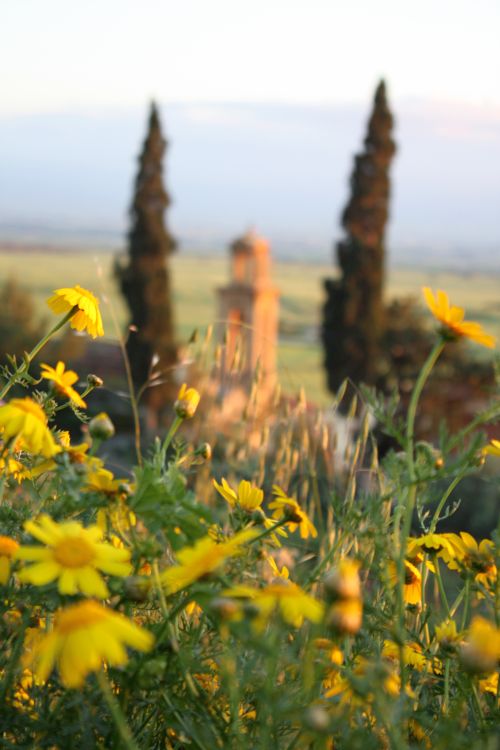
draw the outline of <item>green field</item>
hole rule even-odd
[[[291,262],[275,262],[273,276],[281,292],[280,322],[282,333],[278,355],[280,377],[284,390],[293,392],[304,386],[309,397],[316,402],[328,402],[328,396],[324,387],[321,346],[318,340],[318,329],[324,297],[322,279],[333,274],[332,266]],[[19,250],[0,251],[0,272],[3,279],[13,277],[33,295],[40,313],[49,316],[44,300],[59,286],[71,286],[77,283],[101,296],[105,331],[108,338],[116,338],[116,329],[113,322],[112,307],[119,326],[123,328],[127,318],[125,306],[117,290],[112,273],[114,255],[109,252],[69,252]],[[483,273],[460,274],[422,270],[401,269],[389,271],[387,298],[410,295],[419,298],[422,285],[446,289],[452,301],[466,308],[468,318],[480,321],[493,333],[500,336],[500,276]],[[171,263],[175,300],[175,311],[179,338],[187,340],[194,328],[202,330],[217,319],[215,289],[228,282],[229,268],[228,259],[199,257],[185,253],[176,254]]]

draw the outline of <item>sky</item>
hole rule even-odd
[[[388,77],[394,99],[415,97],[443,101],[465,102],[488,107],[500,105],[500,47],[497,40],[500,27],[500,3],[496,0],[87,0],[78,3],[66,0],[3,0],[0,19],[0,78],[3,82],[0,115],[65,110],[138,106],[153,95],[161,101],[196,101],[322,103],[366,101],[378,77]]]
[[[0,0],[0,240],[6,239],[5,226],[42,224],[126,231],[131,190],[150,99],[158,100],[169,144],[165,168],[169,191],[174,199],[168,219],[177,237],[230,238],[251,223],[277,241],[307,242],[329,256],[332,238],[339,235],[339,216],[346,201],[353,155],[360,149],[375,86],[384,76],[395,118],[398,152],[393,169],[393,191],[389,237],[396,245],[445,247],[468,246],[500,247],[497,200],[500,193],[500,0],[214,0]]]

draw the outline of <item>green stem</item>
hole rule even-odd
[[[428,534],[433,534],[436,528],[437,524],[439,520],[440,514],[446,502],[450,496],[453,491],[462,479],[464,477],[464,473],[461,473],[453,480],[443,495],[437,507],[432,519],[429,529]]]
[[[24,361],[19,366],[11,376],[0,392],[0,399],[4,398],[10,390],[16,383],[22,375],[26,375],[30,365],[35,357],[48,342],[74,315],[79,308],[75,305],[35,346],[25,357]]]
[[[152,568],[155,585],[160,603],[161,608],[163,616],[167,619],[169,614],[166,599],[161,582],[159,572],[157,559],[152,564]]]
[[[401,492],[401,498],[396,508],[393,524],[396,547],[399,553],[397,562],[398,582],[396,592],[397,624],[397,633],[399,641],[403,639],[405,610],[404,594],[405,572],[405,562],[407,546],[407,539],[410,532],[412,519],[416,500],[417,485],[415,481],[414,452],[414,434],[416,414],[421,393],[430,374],[445,345],[445,341],[440,338],[431,351],[419,374],[411,396],[407,414],[406,435],[406,455],[408,470],[408,475],[410,484],[406,493]],[[401,693],[405,693],[405,668],[403,656],[404,650],[401,644],[400,649],[400,659]]]
[[[445,608],[447,618],[450,618],[450,609],[443,583],[438,559],[436,555],[433,555],[433,561],[435,568],[435,573],[437,582],[440,594],[441,601]]]
[[[448,712],[449,704],[450,680],[450,659],[447,658],[445,661],[444,682],[444,694],[442,706],[442,711],[445,716]]]
[[[278,528],[284,525],[289,522],[289,519],[284,518],[279,521],[271,527],[268,528],[255,537],[254,537],[248,541],[248,545],[252,544],[260,540],[265,537],[270,535]]]
[[[97,675],[97,681],[109,709],[117,730],[122,740],[126,750],[140,750],[134,740],[130,729],[118,701],[113,693],[105,673],[101,670]]]
[[[160,451],[160,465],[163,469],[165,462],[166,454],[172,440],[183,421],[182,417],[176,416],[176,417],[170,428],[162,445]]]
[[[464,601],[460,629],[462,632],[465,628],[467,623],[469,607],[470,597],[470,578],[468,575],[465,582],[464,590],[463,588],[464,594]]]

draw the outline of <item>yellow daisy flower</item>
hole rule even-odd
[[[120,486],[127,480],[119,479],[115,479],[112,472],[100,466],[96,465],[91,468],[88,474],[83,490],[87,492],[100,492],[109,496],[117,495],[120,491]]]
[[[296,584],[286,580],[281,580],[260,589],[244,585],[237,586],[224,590],[223,595],[227,597],[249,599],[259,612],[253,622],[256,630],[261,631],[275,610],[279,611],[285,621],[295,627],[300,627],[305,619],[315,623],[321,622],[324,612],[324,605],[305,592]]]
[[[428,534],[421,537],[408,539],[407,554],[410,559],[418,557],[418,553],[422,551],[428,554],[439,554],[446,562],[450,559],[454,559],[457,555],[458,551],[452,540],[451,541],[448,534]]]
[[[47,300],[47,304],[52,311],[56,314],[65,314],[74,309],[74,314],[71,318],[70,325],[73,329],[80,331],[87,331],[93,338],[104,335],[98,299],[89,291],[77,285],[71,288],[63,288],[55,290],[53,296]]]
[[[403,659],[404,663],[420,671],[425,671],[428,667],[427,660],[419,644],[412,642],[413,643],[408,643],[403,646]],[[392,662],[398,662],[400,658],[400,650],[398,644],[390,640],[386,640],[383,645],[382,652],[382,657]]]
[[[206,575],[213,572],[223,564],[227,558],[241,553],[241,547],[259,534],[255,529],[245,529],[225,542],[217,543],[209,536],[204,537],[196,542],[193,547],[185,547],[177,553],[178,565],[169,568],[162,572],[161,577],[162,582],[169,594],[177,592]]]
[[[32,561],[34,564],[21,570],[18,577],[22,582],[40,586],[58,579],[58,589],[61,594],[73,595],[80,592],[87,596],[105,598],[109,596],[109,591],[103,579],[98,571],[117,576],[128,576],[133,570],[129,562],[130,552],[125,549],[118,549],[107,543],[101,542],[102,530],[96,525],[85,528],[75,521],[56,523],[48,515],[42,515],[37,522],[27,521],[24,526],[26,531],[46,545],[45,547],[21,545],[16,553],[17,559]]]
[[[77,406],[81,408],[86,408],[86,404],[83,400],[78,392],[72,387],[79,379],[77,373],[71,370],[66,370],[64,362],[59,360],[55,368],[45,364],[41,364],[41,377],[54,383],[55,389],[61,394],[65,396],[69,399]]]
[[[494,348],[496,341],[495,337],[485,333],[480,323],[464,321],[464,312],[463,308],[450,305],[448,296],[443,290],[438,290],[435,297],[429,286],[422,289],[427,304],[433,315],[443,326],[443,333],[449,338],[453,340],[464,337],[473,340],[482,345],[490,348]]]
[[[464,532],[460,532],[460,534],[446,534],[447,537],[457,550],[456,557],[447,563],[450,568],[455,570],[464,569],[468,569],[475,573],[475,580],[483,584],[487,589],[495,582],[497,575],[497,568],[495,562],[495,547],[493,541],[489,539],[484,539],[478,543],[471,534]]]
[[[420,571],[410,560],[405,560],[405,579],[403,589],[403,598],[405,603],[411,605],[417,605],[421,604],[421,586],[422,576]],[[389,581],[395,588],[398,580],[398,573],[396,564],[392,561],[389,565]]]
[[[301,508],[296,500],[287,496],[279,486],[273,485],[273,493],[275,498],[269,505],[269,509],[274,510],[273,517],[277,520],[288,519],[287,526],[292,533],[299,528],[301,538],[305,539],[310,536],[317,537],[317,530],[307,515]]]
[[[237,492],[231,488],[225,478],[221,478],[221,485],[214,478],[212,481],[215,488],[224,499],[230,504],[232,508],[239,507],[246,511],[251,512],[260,507],[263,501],[264,495],[263,490],[254,486],[247,480],[241,480],[239,484]]]
[[[52,434],[47,425],[47,418],[42,408],[31,398],[26,397],[21,399],[13,399],[6,404],[0,407],[0,426],[3,430],[2,438],[7,441],[11,439],[20,440],[22,447],[32,454],[50,457],[62,450],[56,443]]]
[[[6,536],[0,535],[0,584],[5,586],[10,576],[11,562],[19,546],[17,542],[11,538]]]
[[[33,667],[36,680],[44,683],[57,663],[62,684],[68,688],[80,688],[89,673],[99,671],[103,665],[121,666],[127,663],[126,645],[146,653],[152,648],[154,640],[153,635],[124,616],[90,599],[58,611],[55,617],[53,630],[36,638],[23,663]]]
[[[174,405],[174,409],[178,417],[185,419],[193,417],[200,401],[200,393],[194,388],[187,388],[187,384],[183,384],[178,394],[177,399]]]

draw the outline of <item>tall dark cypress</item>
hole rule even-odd
[[[163,373],[167,382],[176,358],[176,349],[168,258],[175,249],[175,242],[165,226],[165,212],[171,201],[163,183],[162,168],[163,158],[167,143],[163,137],[156,105],[152,102],[147,135],[139,159],[139,168],[135,183],[135,190],[130,213],[132,226],[129,234],[128,263],[117,269],[122,291],[130,308],[132,329],[128,338],[127,347],[135,386],[140,387],[146,382],[151,371],[153,358],[158,358],[154,369]],[[153,402],[161,403],[161,385],[153,389],[154,393]]]
[[[389,170],[396,148],[391,136],[394,120],[387,104],[385,84],[382,80],[376,89],[373,108],[364,142],[364,151],[356,156],[350,182],[351,197],[342,215],[342,224],[346,236],[336,245],[337,256],[341,274],[339,279],[325,279],[327,298],[324,308],[322,335],[329,390],[335,391],[346,377],[355,382],[373,384],[378,381],[383,365],[382,339],[385,329],[383,296],[385,247],[384,237],[388,214],[390,187]]]

